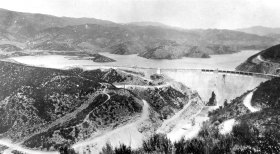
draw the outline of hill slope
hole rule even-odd
[[[172,116],[190,102],[192,97],[200,102],[202,102],[198,94],[183,86],[180,88],[173,87],[160,81],[147,79],[136,72],[110,69],[102,71],[100,70],[94,70],[84,71],[77,68],[69,70],[61,70],[28,66],[7,62],[0,61],[0,72],[1,76],[0,87],[0,144],[8,139],[20,146],[39,150],[51,151],[58,150],[62,147],[89,140],[98,136],[102,138],[105,137],[117,143],[122,142],[122,139],[129,141],[129,137],[119,138],[112,138],[105,135],[108,133],[116,135],[117,130],[129,129],[138,134],[141,138],[145,138],[155,132],[162,122]],[[136,121],[142,122],[137,127],[129,127]],[[91,142],[86,145],[81,147],[82,151],[86,151],[87,147]],[[103,141],[97,142],[101,148],[103,145]],[[141,114],[144,114],[146,118],[142,121]],[[117,88],[122,86],[126,85],[127,89]],[[0,146],[1,150],[8,148]],[[193,101],[194,105],[201,105]],[[143,113],[144,108],[147,113]]]
[[[47,28],[54,27],[62,27],[70,25],[75,25],[91,23],[92,24],[98,24],[103,25],[114,24],[113,22],[95,19],[93,18],[78,18],[58,17],[49,15],[39,14],[26,13],[11,11],[3,9],[0,9],[0,30],[15,37],[19,37],[15,39],[17,39],[21,40],[25,38],[29,38],[35,35],[37,32]]]
[[[280,73],[278,70],[280,67],[280,45],[276,45],[257,53],[259,54],[254,55],[249,58],[243,63],[239,65],[236,69],[242,71],[256,72],[261,73],[278,74]]]
[[[259,26],[254,26],[252,27],[240,29],[237,29],[237,31],[239,31],[247,33],[254,34],[262,36],[267,36],[271,34],[280,34],[280,28],[274,28]]]
[[[81,44],[91,44],[87,47],[94,50],[105,51],[117,54],[132,54],[136,53],[146,58],[162,59],[163,58],[179,58],[184,56],[195,57],[200,57],[205,55],[233,53],[243,49],[261,49],[274,44],[275,40],[273,38],[265,37],[233,31],[225,30],[203,30],[199,31],[193,30],[186,31],[152,26],[133,26],[129,25],[107,26],[87,24],[88,25],[70,26],[59,28],[48,28],[38,33],[34,38],[29,41],[29,44],[32,49],[41,49],[40,46],[46,46],[47,50],[51,44],[60,44],[64,46],[66,45],[70,48],[78,49]],[[198,47],[202,46],[207,48],[207,50],[201,49],[194,51],[199,54],[193,54],[193,47]]]
[[[262,84],[253,91],[249,91],[231,101],[231,103],[225,103],[224,106],[217,109],[209,113],[209,120],[203,123],[202,129],[199,132],[197,137],[188,140],[184,139],[173,143],[164,135],[158,134],[151,137],[144,142],[140,148],[133,150],[126,146],[121,146],[114,149],[108,145],[103,149],[102,154],[106,154],[109,150],[112,153],[122,151],[133,153],[176,153],[216,153],[238,153],[242,154],[251,153],[255,153],[259,154],[266,153],[279,153],[280,149],[280,141],[279,122],[280,116],[279,107],[279,103],[280,96],[278,92],[280,87],[279,78],[275,78]],[[192,125],[196,125],[197,121],[193,120]],[[258,110],[251,110],[251,108],[258,108]]]

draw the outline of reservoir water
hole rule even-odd
[[[140,57],[135,54],[131,55],[118,55],[107,53],[99,53],[110,58],[116,60],[116,62],[104,63],[100,63],[94,62],[90,60],[71,60],[71,56],[57,55],[48,55],[30,56],[14,57],[8,59],[12,60],[29,65],[43,67],[53,68],[64,69],[77,66],[88,69],[94,69],[95,66],[127,66],[131,67],[132,66],[154,68],[198,68],[215,69],[234,70],[237,66],[243,62],[249,57],[259,52],[260,51],[254,50],[244,50],[237,53],[231,54],[215,55],[211,55],[211,58],[189,58],[185,57],[180,59],[166,60],[167,59],[162,60],[148,59]]]

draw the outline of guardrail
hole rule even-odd
[[[267,74],[259,73],[251,72],[237,71],[221,70],[216,69],[218,70],[205,69],[201,69],[202,72],[211,72],[215,73],[213,72],[220,73],[232,74],[243,75],[251,76],[262,77],[270,77],[268,78],[280,77],[280,76],[272,74]]]
[[[80,66],[89,67],[102,68],[107,69],[105,68],[122,69],[134,69],[149,70],[153,70],[158,71],[156,70],[165,71],[197,71],[215,73],[231,74],[240,75],[253,76],[257,77],[266,78],[271,78],[280,77],[279,75],[269,74],[258,73],[252,72],[236,71],[226,70],[212,69],[194,68],[157,68],[147,67],[129,66],[119,66],[101,65],[76,65],[78,66],[74,66],[68,67],[69,69],[77,67],[82,67]]]

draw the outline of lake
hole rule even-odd
[[[132,66],[154,68],[178,68],[182,69],[191,68],[219,69],[230,70],[234,70],[237,66],[243,62],[248,58],[253,55],[259,52],[258,50],[244,50],[237,53],[232,54],[216,55],[212,55],[211,58],[189,58],[185,57],[180,59],[166,60],[160,60],[148,59],[140,57],[135,54],[131,55],[118,55],[107,53],[100,53],[100,54],[113,59],[117,62],[104,63],[100,63],[94,62],[90,60],[71,60],[71,56],[59,55],[50,55],[28,56],[16,57],[8,58],[8,60],[12,60],[29,65],[35,66],[52,68],[65,69],[72,67],[78,66],[87,69],[93,69],[97,67],[104,66],[127,66],[131,67]]]

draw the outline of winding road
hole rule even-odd
[[[143,104],[143,107],[141,116],[134,122],[120,127],[113,130],[102,133],[101,135],[96,137],[96,136],[86,140],[77,143],[72,146],[78,153],[89,153],[87,154],[94,153],[99,153],[104,145],[109,142],[113,147],[119,146],[121,142],[122,143],[128,145],[129,145],[133,148],[136,148],[140,146],[144,137],[138,130],[138,128],[141,124],[142,123],[149,118],[149,104],[144,100],[142,100]]]
[[[251,112],[255,112],[260,111],[260,109],[252,106],[251,103],[252,98],[253,94],[253,92],[250,92],[250,93],[246,95],[245,99],[243,101],[244,106],[246,106]]]
[[[10,140],[6,139],[0,139],[0,145],[8,147],[8,149],[4,150],[3,154],[4,153],[5,154],[11,153],[11,150],[16,150],[23,153],[30,154],[58,154],[60,153],[56,151],[52,152],[49,152],[37,150],[34,150],[22,147],[20,144],[16,144],[11,142]]]
[[[221,124],[220,124],[219,128],[219,132],[222,134],[226,134],[231,132],[233,127],[234,126],[236,121],[234,120],[236,119],[229,119],[225,121]],[[251,103],[252,98],[253,94],[254,91],[253,91],[248,94],[246,96],[243,101],[244,106],[250,110],[250,112],[255,112],[260,111],[260,109],[252,106]]]
[[[30,137],[23,139],[26,140],[30,138],[36,134],[38,134],[46,131],[52,127],[61,123],[69,120],[75,115],[79,112],[88,107],[91,101],[92,102],[98,95],[103,94],[107,95],[108,99],[101,104],[103,104],[110,100],[111,96],[107,93],[105,88],[104,90],[92,96],[91,97],[88,101],[73,112],[66,115],[62,118],[58,119],[46,127],[41,129],[41,131],[34,134]],[[59,154],[59,152],[49,152],[37,150],[34,150],[22,147],[20,144],[21,143],[13,143],[8,139],[0,139],[0,145],[8,147],[3,153],[10,154],[11,152],[11,150],[16,150],[24,153],[31,154]]]

